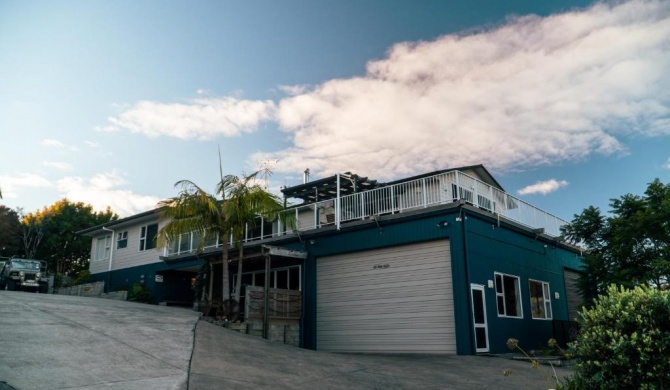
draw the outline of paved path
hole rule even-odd
[[[186,389],[189,363],[193,342],[193,331],[199,315],[191,310],[101,299],[4,291],[0,291],[0,387],[7,385],[20,390],[45,389]]]
[[[197,319],[199,315],[191,310],[100,299],[0,291],[0,389],[135,389],[139,390],[164,389],[316,389],[320,390],[339,389],[549,389],[541,372],[531,369],[530,364],[501,358],[466,356],[410,355],[359,355],[337,354],[306,350],[266,341],[261,338],[238,333]],[[512,369],[513,375],[504,378],[502,371],[507,368]],[[570,371],[558,369],[559,375],[566,375]],[[544,367],[546,375],[550,373],[550,367]]]
[[[545,389],[550,388],[542,373],[549,375],[552,368],[543,366],[540,370],[532,369],[530,364],[498,357],[426,355],[380,355],[336,354],[306,350],[270,342],[260,338],[235,332],[201,320],[197,326],[189,383],[189,390],[218,389],[443,389]],[[560,377],[569,374],[569,370],[557,368]],[[512,370],[512,376],[505,377],[502,371],[508,368]]]

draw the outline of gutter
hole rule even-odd
[[[113,252],[115,231],[112,229],[105,227],[107,226],[102,226],[103,230],[111,232],[112,234],[110,242],[110,252],[108,270],[108,286],[105,288],[108,292],[111,287],[111,276],[113,257]]]

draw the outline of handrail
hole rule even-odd
[[[560,236],[560,228],[568,222],[550,213],[540,209],[491,185],[460,171],[450,171],[431,176],[342,196],[338,193],[336,198],[287,208],[285,212],[293,214],[296,220],[296,228],[297,232],[332,226],[339,230],[342,224],[352,221],[369,219],[376,215],[401,213],[408,211],[462,200],[471,205],[492,213],[498,218],[508,220],[533,229],[544,229],[545,234],[555,237]],[[260,235],[256,235],[248,229],[245,242],[292,234],[294,233],[278,222],[274,222],[272,232],[265,232],[260,228]],[[193,252],[197,246],[198,234],[186,234],[188,242],[182,244],[181,239],[171,248],[167,248],[166,255],[171,256]],[[205,248],[220,247],[218,238],[215,242]]]

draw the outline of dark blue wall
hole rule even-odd
[[[531,319],[530,303],[529,278],[549,283],[553,315],[553,320],[568,320],[568,311],[564,278],[564,268],[580,269],[582,265],[578,252],[564,249],[549,241],[543,241],[532,234],[511,228],[499,227],[495,221],[479,217],[473,213],[466,213],[464,221],[465,225],[469,283],[484,285],[490,346],[491,352],[498,353],[510,352],[506,345],[507,338],[517,338],[525,349],[546,349],[548,340],[553,337],[552,320]],[[523,319],[499,317],[497,311],[495,288],[487,288],[489,280],[495,281],[494,271],[520,277],[521,302],[523,311]],[[556,291],[560,294],[558,300],[553,296]],[[474,346],[470,346],[470,353],[474,353]]]
[[[493,354],[510,352],[505,345],[509,337],[517,338],[528,349],[546,348],[548,339],[553,337],[552,321],[531,319],[528,279],[535,279],[549,283],[551,288],[553,319],[567,321],[567,304],[563,273],[564,268],[580,269],[581,261],[576,252],[558,247],[553,243],[544,241],[527,231],[512,226],[498,225],[496,220],[466,209],[454,208],[431,214],[408,219],[384,222],[380,230],[374,223],[350,230],[344,229],[337,233],[326,234],[313,238],[306,238],[301,242],[285,245],[293,249],[307,251],[309,256],[303,268],[304,296],[303,327],[303,347],[316,349],[316,259],[320,257],[448,238],[450,242],[452,266],[454,306],[456,320],[457,350],[459,354],[475,354],[470,296],[470,283],[487,286],[489,280],[494,280],[494,271],[518,276],[520,280],[523,319],[504,318],[497,315],[495,289],[486,287],[485,292],[490,350]],[[437,227],[440,221],[447,221],[448,227]],[[554,299],[554,292],[560,293],[560,299]]]

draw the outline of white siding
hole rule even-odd
[[[446,239],[431,242],[321,258],[317,259],[317,349],[331,351],[401,353],[456,353],[456,345],[449,243]]]
[[[144,221],[134,225],[121,228],[114,228],[115,233],[112,242],[112,271],[154,263],[161,262],[159,257],[164,253],[162,249],[157,248],[141,251],[139,249],[139,243],[141,227],[159,222],[157,219],[152,221]],[[91,273],[107,272],[109,265],[109,259],[102,261],[95,260],[95,255],[97,239],[105,235],[93,236],[90,266],[89,268]],[[126,248],[117,249],[117,232],[128,231],[128,242]],[[159,223],[159,229],[165,224]]]

